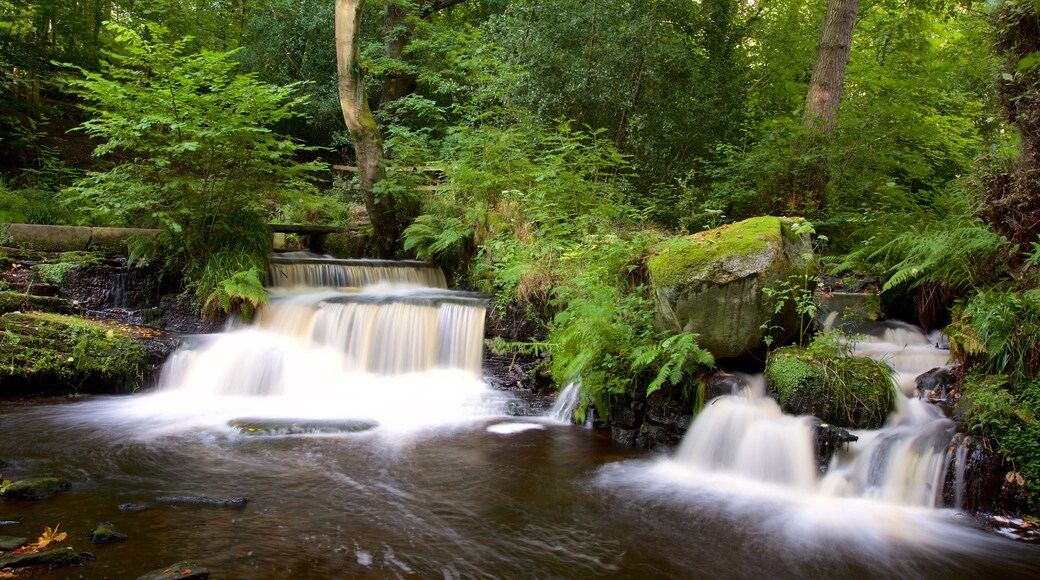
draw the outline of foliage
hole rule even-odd
[[[125,223],[163,228],[158,242],[164,248],[167,270],[181,272],[199,296],[209,296],[221,281],[257,265],[270,250],[265,219],[283,200],[314,193],[309,181],[323,165],[315,162],[301,163],[295,157],[310,149],[273,132],[269,127],[294,116],[293,110],[304,101],[295,94],[296,85],[280,87],[259,82],[254,74],[234,74],[234,52],[189,51],[190,38],[168,41],[166,29],[156,24],[148,24],[150,40],[130,28],[110,23],[107,28],[116,34],[126,53],[113,55],[106,75],[82,70],[83,78],[71,81],[94,115],[81,129],[101,141],[94,154],[111,159],[113,164],[106,172],[92,172],[71,190],[70,202],[81,204],[95,223]]]
[[[1020,481],[1019,492],[1033,510],[1040,510],[1040,381],[1034,377],[1014,388],[1008,382],[1006,376],[973,374],[965,380],[964,395],[966,402],[965,424],[969,432],[991,439],[996,448],[1012,466],[1009,481]]]
[[[876,428],[881,426],[894,406],[897,396],[889,368],[883,363],[871,359],[852,356],[839,335],[824,334],[818,337],[805,349],[796,346],[781,348],[771,353],[766,363],[766,378],[771,390],[775,392],[782,407],[787,411],[798,414],[812,414],[823,421],[845,428]]]
[[[1006,376],[1010,386],[1015,388],[1040,375],[1040,289],[1015,291],[994,287],[979,291],[960,310],[954,322],[947,330],[950,340],[951,348],[959,359],[973,362],[975,371],[986,374]]]

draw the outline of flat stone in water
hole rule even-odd
[[[160,569],[154,570],[144,575],[140,576],[137,580],[205,580],[209,578],[209,573],[208,569],[198,566],[195,562],[185,560],[170,565]]]
[[[121,542],[127,540],[127,535],[116,530],[113,524],[109,522],[102,522],[96,527],[91,536],[91,543],[96,544],[104,544]]]
[[[241,508],[245,506],[248,500],[242,496],[227,498],[213,498],[202,496],[165,496],[156,498],[156,502],[174,504],[207,505],[213,506]]]
[[[227,424],[241,434],[255,436],[275,436],[286,435],[355,433],[371,430],[378,426],[377,422],[364,419],[347,419],[325,420],[261,418],[239,418],[230,420]]]
[[[6,526],[17,525],[21,523],[21,519],[16,519],[14,520],[0,520],[0,526]]]
[[[70,482],[64,479],[55,477],[40,477],[20,480],[14,482],[0,490],[0,496],[4,499],[37,500],[48,499],[60,491],[68,490],[71,486]]]
[[[0,536],[0,550],[5,551],[9,551],[14,550],[24,545],[29,539],[25,537],[5,536]]]
[[[139,513],[149,509],[149,505],[138,503],[124,503],[118,505],[118,509],[123,512],[130,513]]]
[[[77,564],[83,560],[82,556],[74,551],[70,548],[61,548],[32,554],[22,554],[0,557],[0,569],[11,568],[19,568],[35,566],[53,566]]]

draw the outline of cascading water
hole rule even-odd
[[[309,255],[273,258],[269,272],[273,284],[270,304],[261,309],[252,324],[233,323],[225,333],[200,337],[171,356],[162,372],[157,393],[134,399],[128,406],[140,414],[154,416],[160,424],[172,418],[197,424],[223,424],[235,418],[364,419],[388,428],[406,430],[501,414],[504,394],[492,392],[480,377],[486,301],[476,294],[446,290],[442,272],[424,263],[363,260],[337,260]]]

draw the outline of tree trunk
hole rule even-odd
[[[383,143],[378,127],[372,114],[364,88],[365,69],[361,66],[359,53],[360,29],[364,0],[335,0],[335,33],[339,97],[345,123],[353,140],[362,196],[374,230],[377,253],[384,257],[391,257],[394,253],[399,232],[392,199],[388,194],[377,198],[373,187],[386,178],[383,162]]]
[[[830,178],[830,172],[826,154],[829,137],[834,130],[850,53],[859,0],[828,0],[822,31],[813,66],[802,122],[808,133],[799,145],[801,156],[809,159],[799,171],[786,204],[787,209],[802,213],[813,209],[820,210],[824,205],[826,188]]]
[[[851,41],[857,13],[859,0],[828,0],[827,8],[820,40],[813,67],[802,124],[808,127],[828,132],[833,131],[840,101],[851,47]]]
[[[387,4],[384,8],[383,26],[384,32],[384,53],[387,58],[397,61],[402,61],[404,47],[411,38],[414,32],[414,22],[409,18],[410,12],[407,8],[393,4]],[[416,75],[406,72],[398,72],[387,78],[379,106],[411,94],[416,89]]]

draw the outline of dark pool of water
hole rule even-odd
[[[218,430],[192,430],[145,438],[133,438],[134,426],[69,420],[104,407],[106,398],[84,402],[54,401],[0,402],[0,459],[7,460],[6,479],[53,474],[73,480],[73,489],[43,502],[0,501],[0,520],[21,519],[20,525],[0,527],[0,535],[36,535],[47,525],[70,533],[64,544],[95,553],[97,561],[49,573],[56,578],[130,578],[188,557],[209,568],[213,578],[315,578],[382,577],[453,578],[578,578],[601,577],[656,578],[1035,578],[1040,570],[1040,548],[1011,542],[982,532],[964,515],[876,510],[869,504],[764,496],[716,483],[675,478],[664,461],[613,444],[606,433],[557,424],[511,434],[490,433],[486,428],[509,419],[478,420],[449,428],[389,436],[373,433],[337,436],[249,437]],[[245,508],[157,504],[155,498],[170,495],[243,496],[250,500]],[[88,534],[100,521],[111,521],[130,538],[122,544],[90,546]],[[141,513],[122,513],[117,506],[131,501],[152,506]]]

